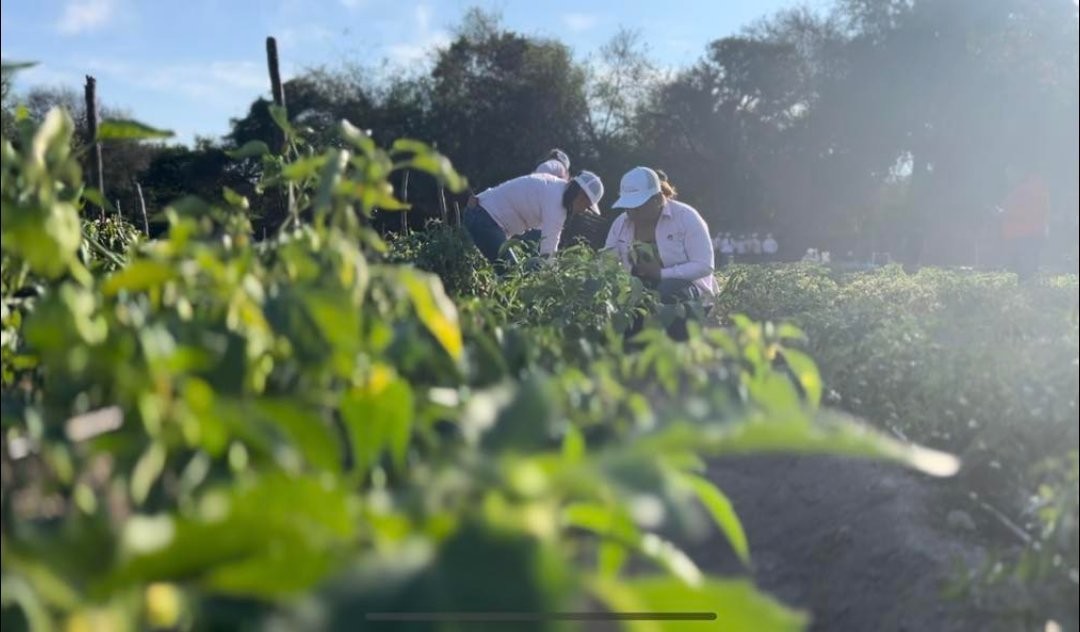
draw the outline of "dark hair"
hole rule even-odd
[[[569,213],[572,211],[573,203],[579,193],[583,192],[581,185],[575,180],[570,180],[563,194],[562,200],[562,204],[565,210]]]
[[[570,164],[569,166],[570,159],[566,152],[558,148],[552,148],[540,158],[537,162],[538,165],[551,160],[557,161],[569,170]]]

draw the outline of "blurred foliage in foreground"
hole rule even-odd
[[[258,190],[285,209],[288,221],[279,233],[257,244],[250,237],[249,200],[227,188],[214,200],[182,198],[165,209],[168,234],[148,243],[79,215],[86,202],[101,197],[85,187],[71,146],[72,120],[56,109],[37,128],[24,118],[3,145],[3,481],[3,630],[182,628],[354,628],[362,613],[376,611],[551,611],[591,607],[717,611],[731,630],[799,629],[807,615],[789,610],[740,579],[708,577],[663,534],[726,538],[747,565],[752,558],[743,529],[723,492],[701,477],[704,456],[765,451],[829,452],[890,459],[943,475],[956,469],[952,457],[897,442],[818,408],[822,385],[813,361],[789,345],[801,332],[740,319],[727,329],[692,330],[688,342],[674,342],[652,323],[629,344],[622,335],[638,315],[653,323],[652,298],[612,260],[572,249],[535,277],[505,284],[506,292],[452,302],[436,275],[384,261],[386,247],[366,224],[373,210],[401,208],[387,177],[398,168],[428,172],[454,190],[465,184],[445,159],[417,141],[397,141],[386,151],[344,121],[336,148],[315,149],[278,109],[272,113],[289,141],[281,156],[256,141],[236,153],[262,163]]]

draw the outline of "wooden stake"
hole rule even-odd
[[[285,108],[286,104],[284,89],[280,74],[279,56],[275,37],[269,36],[266,40],[266,52],[273,104]],[[294,223],[299,221],[293,184],[289,183],[286,189],[285,199],[279,202],[285,206],[283,214],[279,209],[275,209],[274,220],[279,221],[282,215],[287,215]],[[275,128],[275,135],[274,142],[276,153],[284,154],[287,148],[287,140],[284,130]]]
[[[136,179],[135,183],[137,195],[144,226],[144,233],[146,237],[149,237],[148,219],[145,201],[142,189],[141,190],[141,185]]]
[[[271,86],[271,92],[273,103],[278,106],[285,107],[285,97],[280,75],[278,51],[275,38],[271,36],[266,38],[266,46],[267,60]],[[277,142],[276,150],[280,153],[285,150],[285,136],[283,130],[276,130]]]
[[[402,187],[403,191],[402,196],[402,201],[407,204],[408,202],[409,176],[410,172],[407,168],[403,176],[403,183]],[[403,234],[408,234],[407,210],[401,210],[401,228]]]
[[[85,87],[85,102],[87,121],[87,136],[86,141],[90,151],[90,163],[92,181],[104,199],[105,193],[101,144],[98,140],[98,110],[96,92],[96,81],[94,77],[87,75]],[[96,214],[99,219],[104,217],[104,209],[96,206]]]

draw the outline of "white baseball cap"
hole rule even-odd
[[[550,159],[556,160],[564,166],[568,171],[570,167],[570,160],[568,156],[565,152],[560,149],[553,149],[550,153]]]
[[[601,214],[597,206],[604,193],[604,187],[602,181],[595,173],[588,171],[582,171],[572,179],[583,189],[590,201],[591,205],[586,210],[589,214],[597,215]]]
[[[638,166],[627,172],[622,178],[620,184],[620,196],[613,205],[613,208],[626,209],[631,209],[640,207],[653,197],[661,192],[661,182],[657,173],[650,168]]]

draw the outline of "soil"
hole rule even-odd
[[[971,568],[987,559],[989,547],[984,538],[970,529],[973,520],[956,520],[958,512],[972,509],[961,505],[947,483],[888,464],[828,456],[748,456],[711,463],[708,476],[730,497],[749,537],[753,567],[751,574],[760,588],[787,604],[811,612],[813,630],[944,630],[1015,630],[1027,627],[1000,602],[988,599],[981,603],[974,597],[945,597],[946,586],[958,577],[958,568]],[[687,546],[689,554],[708,572],[724,574],[740,573],[740,566],[728,546],[718,537],[704,544]]]

